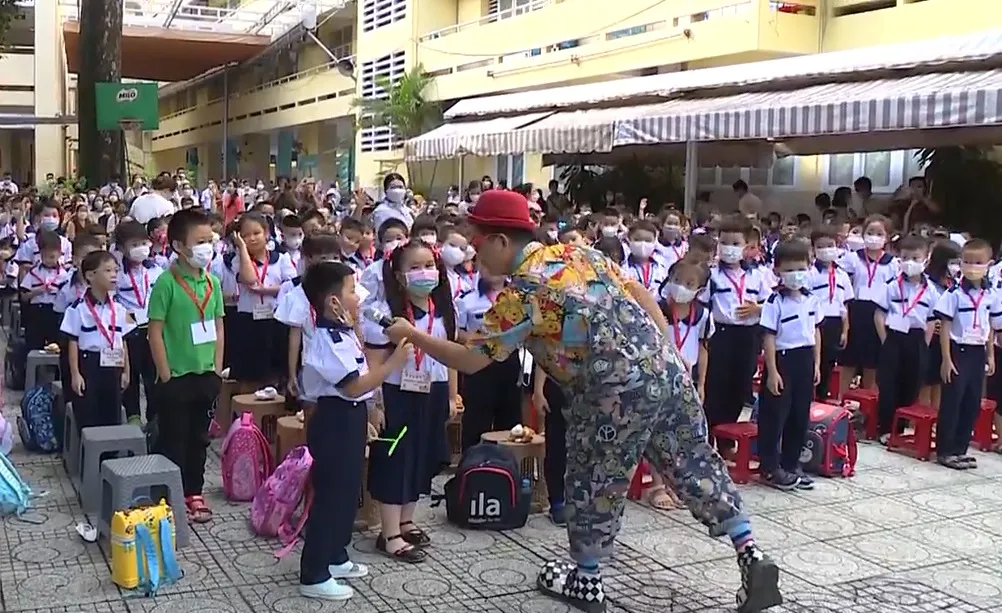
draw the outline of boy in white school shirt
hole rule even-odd
[[[822,399],[829,397],[831,376],[840,353],[847,343],[849,327],[847,303],[853,298],[852,282],[847,272],[838,265],[839,253],[836,228],[829,226],[822,226],[812,232],[811,239],[816,259],[811,269],[810,288],[820,307],[823,315],[821,327],[821,377],[815,392],[817,398]],[[840,380],[840,390],[836,390],[836,397],[840,397],[842,391],[847,390],[852,374],[847,372]]]
[[[37,235],[38,260],[27,267],[19,285],[19,289],[23,300],[27,302],[22,318],[25,329],[25,343],[28,350],[43,349],[47,344],[58,342],[61,316],[53,310],[58,292],[68,282],[70,274],[61,264],[62,253],[60,237],[53,232],[45,230]]]

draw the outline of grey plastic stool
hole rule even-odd
[[[80,492],[80,459],[81,449],[80,438],[73,410],[72,403],[66,403],[65,408],[65,414],[63,422],[63,439],[62,462],[70,478],[73,487],[79,498]]]
[[[114,512],[130,508],[138,497],[152,497],[149,492],[150,488],[159,486],[167,488],[167,501],[174,512],[176,549],[189,545],[189,531],[180,468],[164,456],[155,454],[107,460],[101,465],[101,484],[100,509],[97,524],[100,535],[110,536],[110,521]]]
[[[26,362],[25,381],[25,390],[31,390],[36,384],[38,377],[38,371],[43,368],[52,366],[58,374],[59,370],[59,353],[51,353],[41,350],[33,350],[28,353]]]
[[[81,487],[77,489],[84,513],[91,514],[99,511],[101,503],[101,487],[100,476],[102,455],[109,453],[127,454],[133,456],[145,456],[147,452],[146,437],[139,427],[131,425],[92,427],[83,428],[81,435],[78,471],[81,481]]]

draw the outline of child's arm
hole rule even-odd
[[[297,368],[300,356],[302,340],[302,329],[297,326],[289,326],[289,337],[287,357],[287,376],[288,380],[287,387],[290,394],[294,397],[298,397],[300,394],[297,375],[298,375]]]
[[[164,383],[171,379],[170,369],[166,354],[166,350],[163,338],[163,328],[164,322],[160,320],[149,320],[148,336],[151,353],[156,370],[159,382]]]
[[[247,250],[246,245],[238,232],[233,232],[233,240],[237,250],[237,255],[240,267],[238,274],[238,280],[241,284],[252,287],[259,283],[255,273],[255,267]]]
[[[338,386],[346,395],[355,398],[374,390],[381,385],[392,372],[403,367],[410,353],[410,345],[407,341],[397,346],[391,353],[387,350],[378,350],[370,352],[379,363],[370,363],[368,372]],[[370,351],[366,351],[367,359]]]
[[[449,369],[449,377],[448,384],[449,388],[450,410],[450,417],[455,415],[459,409],[459,405],[458,376],[457,371],[453,369]]]
[[[844,349],[847,345],[849,326],[848,311],[844,307],[841,315],[841,330],[839,342],[840,348]]]
[[[940,346],[942,355],[941,368],[941,377],[944,383],[949,383],[952,379],[953,375],[958,373],[952,361],[950,338],[948,327],[950,323],[947,319],[941,318]]]
[[[697,362],[697,390],[699,390],[701,398],[705,396],[705,385],[708,361],[708,341],[701,341],[699,344],[699,348]]]
[[[821,332],[819,327],[815,327],[815,331],[814,358],[814,385],[818,385],[820,381],[821,352],[822,346]]]
[[[874,322],[877,335],[882,345],[886,340],[887,335],[886,322],[886,313],[879,308],[874,311]]]
[[[894,286],[890,284],[886,284],[876,293],[875,300],[876,308],[874,314],[874,322],[876,333],[882,345],[885,341],[887,336],[886,318],[891,306],[892,298],[891,293]]]
[[[781,394],[783,389],[783,383],[776,361],[776,334],[767,331],[764,336],[763,341],[763,348],[767,377],[767,390],[772,394],[777,396]]]
[[[214,368],[217,375],[221,376],[223,368],[223,359],[225,343],[224,325],[222,316],[217,316],[214,321],[216,333],[216,337],[214,359]],[[220,300],[220,309],[222,308]]]
[[[71,377],[71,383],[74,393],[79,396],[83,395],[85,388],[85,383],[81,375],[79,367],[79,358],[78,343],[75,338],[71,338],[68,343],[68,361]]]
[[[123,344],[124,364],[120,384],[122,390],[125,390],[128,386],[131,376],[131,366],[129,356],[123,340]]]

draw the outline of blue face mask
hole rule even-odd
[[[406,283],[406,287],[409,292],[418,296],[428,296],[436,289],[439,283],[439,273],[437,269],[420,269],[410,271],[405,274]]]

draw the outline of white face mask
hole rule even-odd
[[[386,199],[390,202],[397,204],[402,203],[406,194],[406,190],[402,188],[391,188],[386,191]]]
[[[854,235],[848,235],[846,239],[846,248],[851,251],[858,251],[864,248],[865,243],[861,236],[852,234]]]
[[[792,290],[797,290],[801,289],[807,285],[809,277],[808,271],[804,270],[792,271],[782,272],[780,276],[782,282],[784,286]]]
[[[602,235],[606,237],[613,237],[617,236],[619,229],[617,226],[602,226],[601,231]]]
[[[655,245],[653,242],[643,241],[635,241],[630,244],[631,253],[633,257],[641,260],[645,260],[649,259],[655,250]]]
[[[866,235],[863,239],[865,248],[868,249],[875,250],[882,249],[884,246],[886,241],[885,237],[878,235]]]
[[[299,235],[290,235],[285,238],[285,243],[287,247],[291,249],[298,250],[301,246],[303,241],[303,237]]]
[[[148,244],[133,246],[129,251],[129,259],[134,262],[141,262],[149,258],[151,246]]]
[[[401,245],[405,241],[397,239],[399,240],[392,240],[387,242],[383,244],[383,249],[386,254],[391,252]]]
[[[816,251],[817,258],[822,262],[829,263],[835,261],[838,257],[838,249],[834,247],[828,247],[824,248],[818,248]]]
[[[194,267],[204,269],[210,264],[214,254],[213,244],[208,243],[191,246],[191,254],[187,261]]]
[[[741,261],[744,251],[743,247],[735,245],[720,245],[718,248],[718,254],[720,261],[729,264],[733,264]]]
[[[437,236],[430,234],[421,235],[419,240],[425,244],[430,246],[434,246],[437,242]]]
[[[457,266],[465,261],[466,257],[466,249],[454,246],[455,245],[447,244],[441,248],[441,256],[443,261],[447,266],[452,267]]]
[[[556,241],[558,240],[558,236],[559,234],[557,230],[551,230],[546,232],[547,236],[550,240]]]
[[[906,260],[901,262],[901,270],[906,277],[914,277],[922,274],[925,268],[925,263],[913,260]]]
[[[668,283],[666,286],[666,293],[668,298],[675,302],[683,304],[692,302],[695,299],[697,292],[682,285],[674,283]]]

